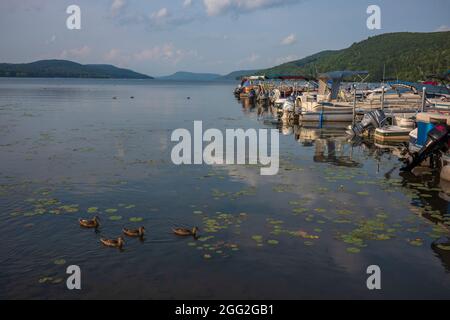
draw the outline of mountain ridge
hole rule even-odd
[[[450,32],[417,33],[408,32],[388,33],[374,36],[362,41],[353,43],[350,47],[339,50],[330,50],[322,51],[302,59],[289,62],[267,69],[259,70],[256,74],[270,76],[283,74],[294,75],[301,75],[315,77],[319,73],[340,70],[367,70],[371,74],[367,81],[380,81],[384,78],[400,79],[410,81],[424,80],[430,74],[441,74],[450,69]]]
[[[67,60],[49,59],[51,60],[41,60],[29,63],[21,63],[17,64],[7,63],[0,63],[0,77],[11,77],[50,78],[85,78],[108,79],[153,79],[153,77],[127,69],[119,68],[115,66],[107,64],[82,64]]]
[[[171,75],[159,77],[156,79],[161,80],[183,81],[212,81],[217,79],[221,77],[221,75],[220,74],[210,73],[200,73],[181,71],[179,71]]]

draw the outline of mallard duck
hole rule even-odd
[[[123,237],[120,237],[115,240],[105,239],[103,238],[100,240],[102,244],[108,247],[117,248],[121,249],[122,248],[124,244],[124,240]]]
[[[173,228],[173,233],[179,236],[192,236],[197,237],[197,236],[199,229],[198,227],[194,227],[192,230],[184,228]]]
[[[132,230],[125,228],[124,227],[123,232],[126,236],[133,237],[140,237],[140,238],[144,237],[145,231],[145,227],[141,227],[138,229]]]
[[[79,225],[85,228],[98,228],[100,225],[100,218],[96,216],[91,220],[83,219],[79,219]]]

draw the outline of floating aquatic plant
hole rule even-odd
[[[347,250],[345,250],[349,253],[354,254],[360,253],[362,251],[358,248],[352,247],[351,248],[347,248]]]
[[[54,261],[54,264],[57,265],[62,265],[66,264],[66,260],[62,259],[58,259]]]

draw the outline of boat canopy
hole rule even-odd
[[[418,92],[422,92],[423,87],[427,88],[426,89],[427,95],[429,95],[450,94],[450,93],[449,89],[444,86],[438,86],[427,83],[418,83],[403,81],[396,81],[392,82],[388,82],[388,83],[391,87],[400,86],[409,87],[413,88]]]
[[[337,99],[339,92],[341,83],[344,79],[356,76],[366,76],[370,73],[367,71],[331,71],[333,72],[323,73],[318,76],[319,82],[319,95],[325,95],[328,89],[328,81],[331,80],[331,95],[330,97],[332,100]]]
[[[257,80],[263,81],[267,79],[266,76],[247,76],[249,77],[244,77],[243,80],[246,81],[259,81]]]
[[[289,80],[304,80],[306,81],[315,80],[310,77],[299,75],[274,75],[276,76],[271,76],[270,79],[279,80],[284,80],[282,81]]]
[[[331,71],[333,72],[323,73],[318,76],[319,80],[320,79],[342,80],[346,78],[363,75],[367,75],[370,73],[367,71]]]

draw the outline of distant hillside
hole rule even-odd
[[[185,81],[210,81],[215,80],[220,77],[222,76],[218,74],[204,73],[180,72],[176,72],[175,74],[168,76],[160,77],[157,79],[164,80]]]
[[[267,76],[272,76],[281,74],[315,76],[319,73],[337,70],[366,70],[370,72],[370,81],[379,81],[383,79],[383,71],[385,65],[385,78],[390,79],[398,79],[410,81],[424,80],[429,74],[441,74],[450,69],[450,32],[435,32],[433,33],[394,33],[379,35],[357,43],[346,49],[334,51],[324,51],[297,61],[287,63],[268,69],[259,71],[258,74],[263,74]]]
[[[0,77],[16,77],[49,78],[91,78],[114,79],[153,79],[152,77],[129,70],[120,68],[110,65],[86,65],[64,60],[44,60],[36,62],[23,64],[14,64],[0,63]]]
[[[258,70],[241,70],[239,71],[235,71],[230,73],[230,74],[223,76],[220,77],[219,80],[232,80],[241,79],[242,77],[252,75],[258,72]]]

